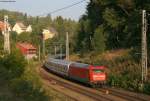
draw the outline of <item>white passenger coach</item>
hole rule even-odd
[[[56,73],[60,74],[64,76],[68,76],[69,65],[70,66],[73,62],[68,61],[64,60],[61,60],[49,58],[45,61],[45,66],[50,70]]]

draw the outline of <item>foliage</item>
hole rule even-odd
[[[74,47],[75,42],[74,39],[75,41],[74,37],[76,34],[76,32],[77,22],[74,21],[70,19],[65,19],[60,16],[57,17],[53,20],[52,27],[54,27],[58,33],[58,35],[53,39],[55,40],[51,41],[52,45],[54,43],[61,43],[63,46],[63,51],[65,51],[65,48],[64,48],[66,40],[66,34],[68,31],[69,37],[69,39],[70,49],[72,53],[74,49],[73,45]]]
[[[9,17],[9,22],[12,26],[15,25],[16,22],[18,21],[22,21],[27,22],[26,16],[27,15],[19,12],[5,10],[0,10],[0,20],[3,21],[4,17],[4,15],[8,15]]]
[[[20,77],[24,72],[24,69],[26,65],[26,61],[25,61],[23,56],[22,55],[19,51],[15,51],[13,52],[9,55],[4,56],[0,61],[1,61],[1,68],[0,68],[2,73],[5,73],[1,75],[6,75],[4,76],[5,78],[6,79],[11,80],[12,79]]]
[[[92,37],[91,26],[90,28],[91,24],[90,20],[86,19],[88,20],[82,21],[84,20],[80,20],[79,23],[80,23],[78,29],[77,44],[76,45],[77,51],[88,52],[88,51],[92,51],[93,49],[91,37]],[[83,18],[86,18],[86,16],[83,16]]]
[[[10,38],[13,40],[10,41],[17,42],[17,32],[12,31],[10,34]]]
[[[87,50],[84,52],[93,51],[94,44],[91,43],[98,43],[97,40],[94,39],[95,33],[96,35],[95,31],[100,25],[102,30],[103,28],[105,39],[104,45],[105,44],[106,45],[106,49],[111,49],[130,48],[137,48],[137,46],[140,50],[141,40],[141,13],[141,9],[149,10],[150,8],[148,0],[145,0],[141,2],[141,0],[123,0],[125,1],[119,0],[115,0],[117,1],[111,0],[90,0],[90,1],[87,6],[87,9],[86,14],[85,14],[80,18],[79,23],[78,34],[78,38],[76,48],[78,48],[77,50],[81,52],[85,50]],[[150,42],[148,39],[148,43]],[[149,32],[149,27],[148,30]]]
[[[19,51],[14,50],[10,53],[12,54],[6,54],[2,57],[0,59],[0,82],[1,88],[3,88],[1,92],[0,93],[0,100],[5,101],[11,101],[9,100],[13,99],[13,101],[39,101],[43,100],[44,101],[48,101],[49,99],[49,98],[39,84],[35,84],[38,86],[34,86],[33,82],[27,79],[28,78],[26,74],[25,76],[26,67],[26,63],[27,64],[22,55]],[[2,96],[3,93],[3,98]]]
[[[31,83],[33,82],[28,81],[23,78],[18,78],[20,79],[15,79],[12,81],[11,88],[14,93],[16,97],[20,97],[24,99],[26,101],[34,101],[32,100],[37,101],[42,101],[40,100],[45,101],[49,101],[48,98],[45,93],[41,88],[34,88],[33,84]]]
[[[3,47],[4,41],[3,36],[1,30],[0,33],[0,54],[3,52],[1,51],[5,48]]]
[[[144,86],[144,92],[148,94],[150,94],[150,83],[146,83]]]
[[[99,26],[101,27],[99,27],[95,30],[94,37],[94,43],[95,43],[94,47],[96,51],[100,52],[104,52],[105,48],[105,39],[103,27]]]
[[[25,42],[29,42],[30,44],[31,40],[32,36],[31,38],[31,34],[32,33],[24,32],[19,35],[17,35],[17,42],[22,42],[20,41]]]

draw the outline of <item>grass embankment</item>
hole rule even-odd
[[[131,50],[122,50],[124,49],[120,50],[108,51],[102,54],[95,53],[91,53],[85,54],[81,57],[81,56],[74,55],[70,56],[71,60],[76,61],[80,61],[86,63],[97,65],[103,65],[107,67],[108,80],[107,81],[108,85],[112,86],[126,89],[134,91],[143,92],[149,94],[150,94],[150,79],[146,82],[145,83],[143,91],[141,88],[141,66],[139,61],[137,61],[135,57],[134,58]],[[148,78],[150,78],[150,71],[149,69]]]

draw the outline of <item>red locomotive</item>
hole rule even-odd
[[[88,64],[73,62],[68,61],[64,60],[54,59],[50,58],[48,59],[47,59],[44,65],[45,67],[51,71],[52,71],[62,76],[65,76],[71,79],[87,84],[94,86],[98,86],[104,84],[105,84],[106,80],[106,73],[104,71],[105,67],[103,66],[93,66]]]

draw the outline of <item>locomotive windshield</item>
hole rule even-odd
[[[103,73],[104,71],[105,70],[95,69],[92,71],[95,73]]]

